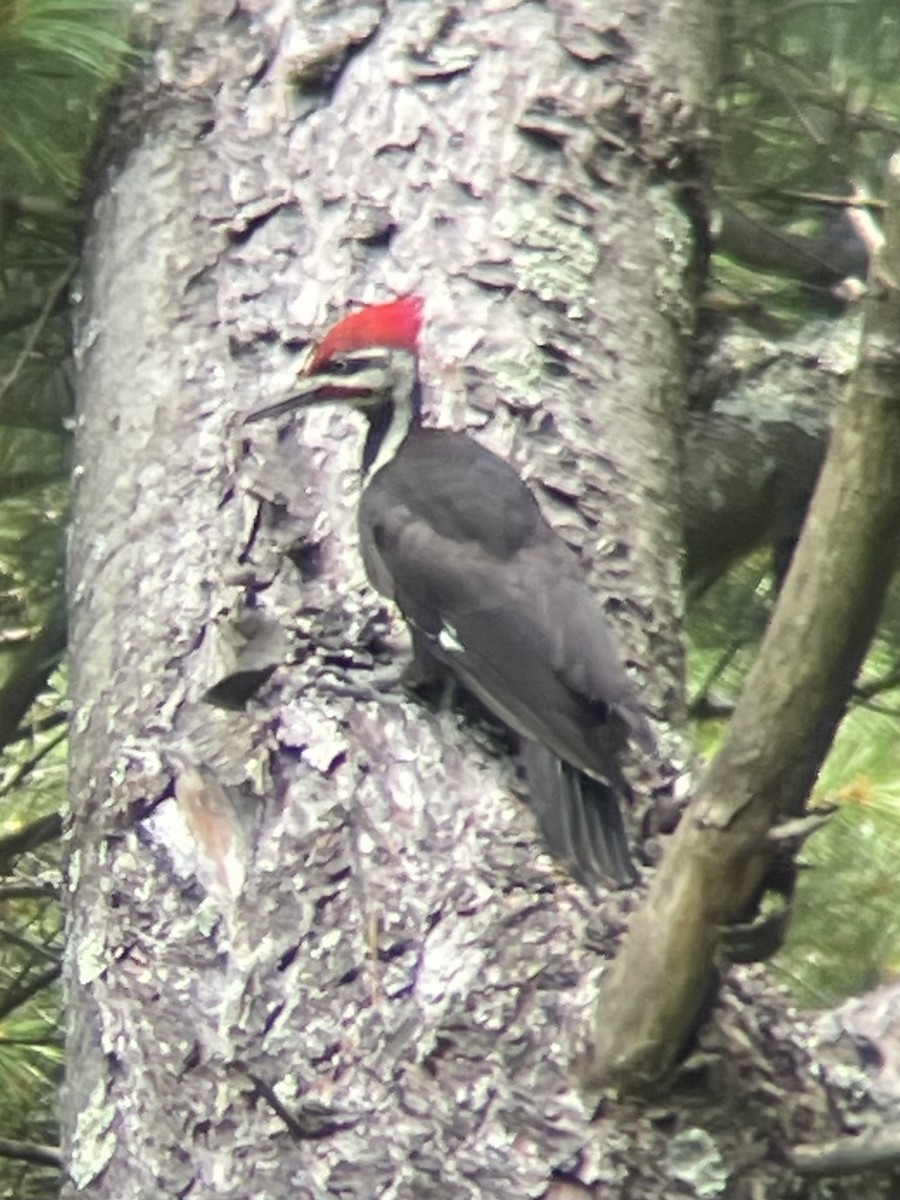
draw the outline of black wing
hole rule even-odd
[[[569,764],[627,790],[614,756],[629,729],[642,741],[648,734],[598,606],[574,553],[546,524],[531,493],[508,464],[463,435],[422,429],[407,441],[403,453],[375,476],[363,498],[360,517],[367,568],[378,589],[394,598],[407,620],[423,636],[435,657],[446,665],[500,718],[522,735],[546,745]]]
[[[616,791],[609,785],[579,771],[536,742],[526,740],[523,744],[523,756],[528,776],[532,806],[550,853],[568,866],[574,876],[589,887],[596,881],[613,881],[628,884],[635,880],[636,874],[629,854],[628,841]]]

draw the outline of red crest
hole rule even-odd
[[[306,373],[311,373],[319,369],[337,354],[369,347],[384,347],[402,349],[414,354],[417,350],[418,338],[423,322],[423,300],[421,296],[411,294],[383,304],[369,305],[346,316],[329,329],[317,346],[306,368]]]

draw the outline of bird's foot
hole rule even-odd
[[[382,704],[389,700],[400,704],[403,699],[403,673],[393,669],[382,669],[367,673],[367,678],[361,679],[359,673],[342,672],[338,674],[329,673],[320,677],[317,686],[323,694],[339,698],[350,699],[357,703],[375,703]]]

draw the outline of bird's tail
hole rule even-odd
[[[565,864],[576,878],[590,888],[597,883],[605,887],[629,885],[635,881],[636,874],[629,852],[625,828],[616,793],[611,786],[586,775],[559,758],[550,749],[527,740],[523,745],[523,757],[528,777],[532,805],[550,853]]]

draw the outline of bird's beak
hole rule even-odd
[[[337,398],[329,393],[330,389],[324,380],[315,376],[301,376],[296,381],[291,395],[273,404],[252,411],[243,419],[243,424],[254,423],[261,420],[279,417],[286,413],[305,408]]]
[[[253,411],[244,419],[244,423],[252,423],[266,418],[277,417],[285,413],[323,403],[344,403],[362,411],[380,405],[384,400],[386,375],[381,365],[377,364],[368,370],[359,370],[346,377],[334,374],[302,374],[297,378],[291,395],[275,404]]]

